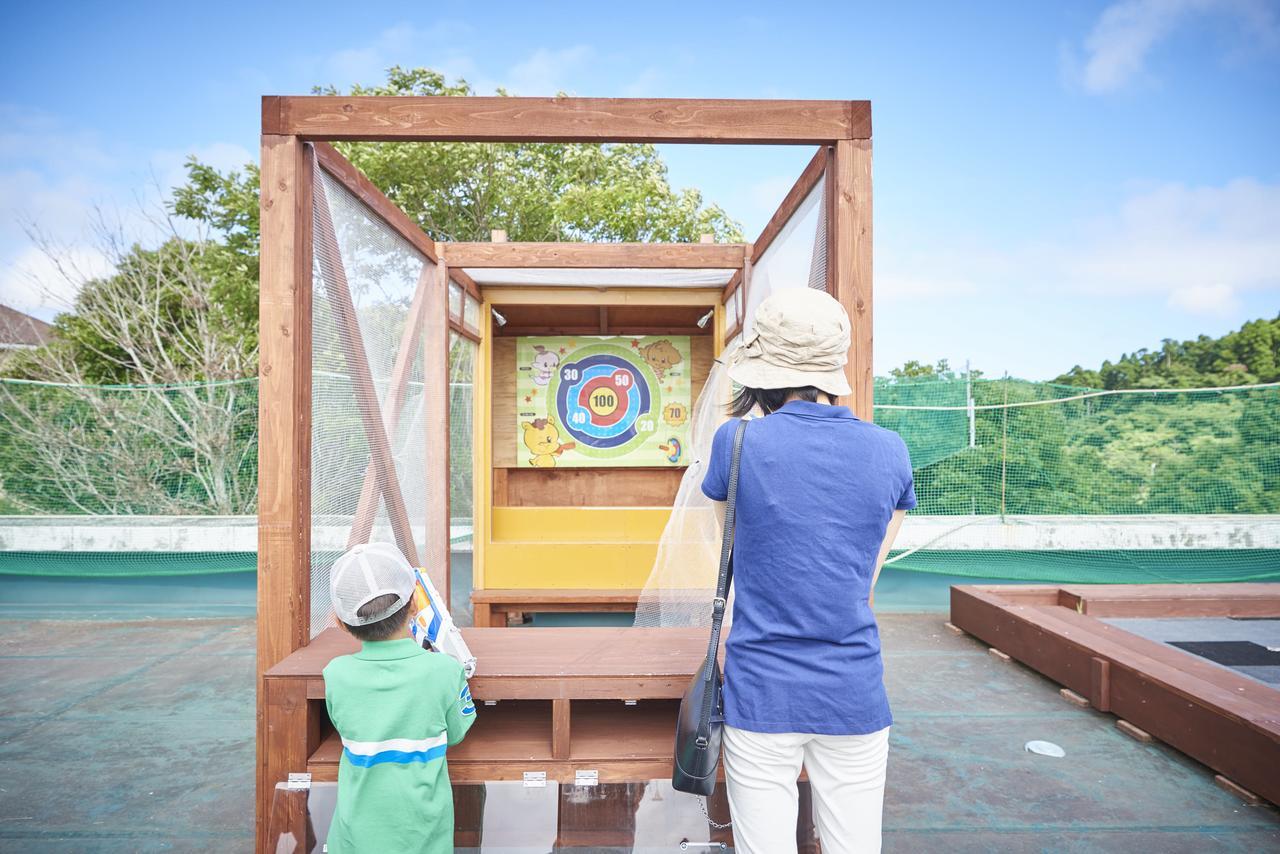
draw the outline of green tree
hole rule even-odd
[[[434,239],[450,241],[488,240],[492,229],[503,229],[515,241],[630,241],[693,242],[706,232],[723,241],[742,241],[741,227],[718,206],[706,203],[697,189],[674,190],[669,184],[666,166],[653,144],[522,143],[339,143],[336,147]],[[389,70],[387,84],[371,87],[353,86],[350,96],[464,96],[476,94],[464,79],[451,86],[442,74],[425,68],[405,69],[397,66]],[[340,94],[333,87],[315,90],[321,94]]]
[[[1106,359],[1098,370],[1086,369],[1078,365],[1055,379],[1056,383],[1102,389],[1149,388],[1185,388],[1256,384],[1280,381],[1280,315],[1273,319],[1259,319],[1247,322],[1241,328],[1216,339],[1203,335],[1193,340],[1179,341],[1164,338],[1158,350],[1143,349],[1123,355],[1114,362]]]

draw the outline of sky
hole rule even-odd
[[[71,279],[106,270],[94,224],[104,217],[142,240],[151,232],[144,216],[180,178],[189,154],[226,170],[257,159],[261,94],[307,94],[316,85],[376,84],[391,65],[431,67],[489,94],[500,86],[517,95],[870,99],[874,126],[875,364],[877,374],[913,358],[1040,380],[1169,339],[1222,334],[1250,319],[1280,314],[1280,0],[1131,0],[1060,3],[663,3],[250,3],[228,0],[221,3],[28,4],[6,11],[0,51],[0,301],[50,319],[75,292],[31,233],[56,246]],[[813,152],[801,147],[662,146],[674,187],[696,187],[742,223],[749,238],[756,236]]]

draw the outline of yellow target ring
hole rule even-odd
[[[602,417],[607,416],[614,412],[620,404],[620,396],[612,390],[607,388],[598,388],[588,397],[588,406],[595,415]]]

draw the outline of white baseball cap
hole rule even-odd
[[[398,548],[386,541],[353,546],[335,562],[331,572],[330,595],[337,617],[346,625],[356,626],[372,624],[386,618],[400,609],[411,599],[416,584],[413,569]],[[396,598],[395,603],[382,611],[365,617],[358,616],[359,609],[375,598],[392,593]]]

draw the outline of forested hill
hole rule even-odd
[[[1122,356],[1115,362],[1105,360],[1099,369],[1086,369],[1078,365],[1052,381],[1058,383],[1100,389],[1151,388],[1186,388],[1254,384],[1280,381],[1280,315],[1272,319],[1259,319],[1245,323],[1241,328],[1218,338],[1201,335],[1196,340],[1176,341],[1166,338],[1158,349],[1142,349]]]

